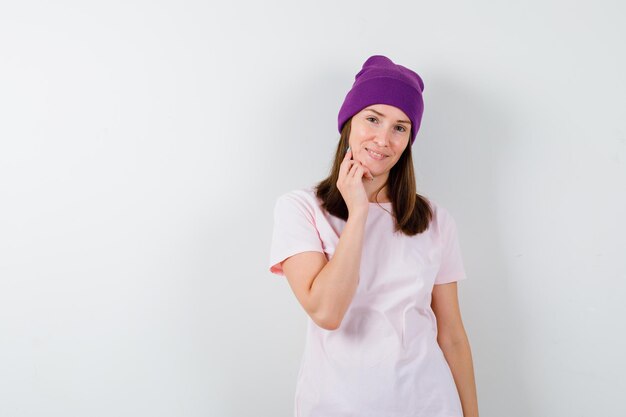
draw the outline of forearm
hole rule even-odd
[[[465,334],[461,339],[450,343],[440,343],[441,348],[452,372],[453,376],[462,405],[464,417],[479,417],[478,409],[477,396],[472,357],[469,342]]]
[[[355,214],[349,217],[343,230],[332,258],[317,275],[312,284],[310,292],[311,300],[316,306],[316,313],[322,322],[326,323],[331,328],[338,328],[352,300],[358,285],[366,218],[366,214],[360,215]]]

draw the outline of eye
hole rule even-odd
[[[376,118],[372,116],[368,116],[370,117],[366,117],[366,120],[370,120],[371,119],[376,120]]]
[[[399,131],[404,132],[407,130],[402,126],[400,125],[396,126],[402,129],[402,130]]]

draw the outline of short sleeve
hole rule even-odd
[[[442,230],[443,242],[442,255],[440,268],[433,284],[443,284],[463,280],[467,278],[464,267],[458,234],[455,220],[448,212],[444,210]]]
[[[274,209],[274,224],[270,252],[269,268],[270,272],[282,276],[284,275],[281,262],[295,254],[307,251],[316,251],[324,253],[322,242],[319,234],[315,226],[314,213],[312,209],[305,199],[297,195],[289,194],[284,194],[277,199]]]

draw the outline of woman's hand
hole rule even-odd
[[[339,173],[339,177],[336,185],[345,201],[350,214],[359,213],[367,213],[369,209],[369,200],[364,186],[363,181],[373,179],[371,172],[357,160],[352,159],[352,150],[348,149],[340,166]]]

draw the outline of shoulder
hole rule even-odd
[[[277,197],[276,201],[289,201],[299,203],[306,205],[318,205],[318,200],[313,186],[308,186],[288,191],[282,194]]]
[[[450,211],[447,207],[437,200],[430,198],[431,205],[433,209],[439,216],[443,217],[447,217],[451,215]]]
[[[436,232],[441,232],[449,228],[450,224],[454,224],[454,218],[449,210],[437,200],[426,196],[422,196],[429,204],[431,207],[433,215],[432,220],[433,225],[432,227]]]
[[[313,215],[314,212],[319,209],[320,203],[315,193],[313,186],[307,186],[285,192],[277,197],[275,203],[275,210],[280,211],[278,210],[284,211],[288,210],[291,211],[296,210],[304,213],[308,215]]]

